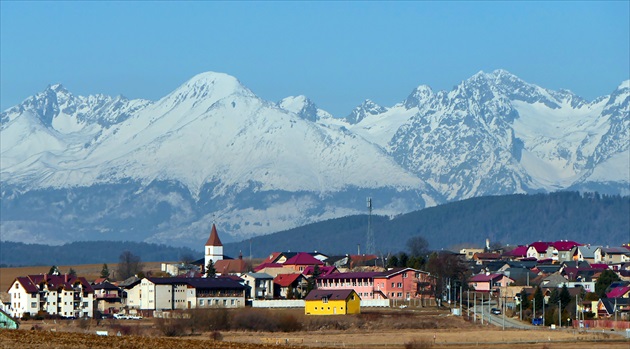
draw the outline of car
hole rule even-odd
[[[130,318],[126,315],[122,314],[114,314],[113,317],[115,319],[128,319]]]
[[[491,311],[491,313],[495,315],[499,315],[501,314],[501,310],[497,308],[492,308]]]
[[[138,320],[142,319],[142,316],[136,315],[130,315],[126,318],[134,320]]]

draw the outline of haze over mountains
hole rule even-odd
[[[552,91],[523,81],[503,69],[489,73],[479,72],[447,92],[420,85],[393,107],[384,107],[367,100],[344,117],[330,115],[304,96],[288,97],[276,103],[262,100],[232,76],[210,72],[197,75],[158,101],[136,100],[101,95],[75,96],[60,85],[53,85],[0,114],[2,240],[44,243],[60,243],[79,240],[134,240],[198,247],[206,239],[211,222],[216,219],[225,242],[282,230],[326,219],[366,212],[365,197],[372,196],[376,214],[395,215],[446,202],[487,195],[546,192],[566,189],[630,195],[630,81],[625,81],[607,95],[589,102],[566,90]]]

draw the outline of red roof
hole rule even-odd
[[[280,255],[283,253],[281,252],[273,252],[262,262],[263,264],[268,263],[275,263]]]
[[[630,285],[628,286],[622,286],[614,288],[610,291],[611,292],[606,293],[607,298],[620,298],[630,292]]]
[[[481,273],[483,274],[479,274],[475,275],[469,279],[469,282],[488,282],[492,280],[495,280],[504,276],[503,274],[496,274],[498,273],[491,274],[487,274]]]
[[[285,261],[284,265],[323,265],[323,262],[315,258],[311,255],[309,253],[301,252],[299,253],[298,253],[293,257]]]
[[[553,242],[549,244],[551,245],[559,251],[570,251],[573,247],[578,246],[582,246],[582,245],[574,241],[564,240]]]
[[[85,278],[73,276],[67,274],[61,275],[49,275],[46,274],[42,275],[29,275],[25,277],[19,277],[15,279],[20,282],[28,293],[38,292],[39,290],[38,284],[46,284],[49,289],[56,289],[60,288],[68,290],[71,290],[75,284],[80,283],[86,292],[93,292],[93,288]]]
[[[592,264],[589,266],[593,269],[604,270],[609,269],[609,266],[607,264],[595,263],[593,264]]]
[[[219,238],[216,228],[216,227],[214,223],[212,224],[211,233],[205,245],[206,246],[223,246]]]
[[[298,278],[302,276],[302,274],[296,273],[294,274],[279,274],[274,278],[273,282],[283,287],[287,287],[294,283]]]
[[[325,290],[317,289],[313,289],[305,298],[305,300],[320,300],[325,298],[331,300],[345,300],[353,293],[357,293],[352,289]]]
[[[535,248],[537,252],[542,253],[542,252],[546,252],[549,245],[549,243],[547,242],[542,242],[538,241],[540,242],[535,242],[529,245],[528,248],[530,247],[534,247]]]
[[[512,251],[505,253],[506,256],[520,257],[524,257],[528,254],[527,253],[528,246],[520,245],[512,250]]]
[[[325,276],[334,273],[338,273],[338,269],[334,266],[321,266],[320,268],[319,266],[320,276]],[[302,273],[304,275],[312,275],[314,271],[314,266],[307,266]]]
[[[239,258],[240,259],[228,259],[218,260],[214,265],[216,272],[221,274],[236,273],[242,273],[247,271],[247,264],[244,260]]]
[[[283,266],[282,264],[276,263],[272,263],[266,262],[259,265],[253,269],[256,272],[258,272],[266,268],[282,268]]]

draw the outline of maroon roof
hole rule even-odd
[[[492,280],[495,280],[504,276],[503,274],[496,274],[498,273],[491,274],[486,275],[488,274],[481,273],[483,274],[479,274],[475,275],[469,279],[469,282],[488,282]]]
[[[385,278],[389,278],[393,276],[401,273],[405,271],[409,271],[415,273],[417,272],[426,274],[427,272],[422,271],[407,267],[405,268],[399,267],[397,268],[393,268],[381,273],[378,273],[381,275],[374,276],[381,278],[381,277]]]
[[[349,273],[335,273],[320,277],[320,279],[332,280],[353,279],[368,278],[372,278],[383,275],[383,273],[381,272],[351,272]]]
[[[210,235],[205,245],[206,246],[223,246],[218,236],[218,235],[215,224],[213,222]]]
[[[16,279],[28,293],[35,293],[39,290],[36,283],[34,283],[27,277],[17,277]]]
[[[323,265],[323,262],[315,258],[311,255],[309,253],[301,252],[299,253],[298,253],[294,256],[286,261],[285,261],[284,265]]]
[[[52,275],[45,274],[41,275],[29,275],[25,277],[18,277],[17,279],[29,293],[38,292],[40,284],[46,284],[49,289],[58,289],[60,288],[68,290],[73,289],[73,286],[78,283],[82,285],[83,289],[87,292],[94,292],[91,284],[83,277],[78,277],[66,274],[60,275]]]
[[[527,253],[528,246],[522,245],[521,245],[508,252],[507,251],[504,255],[508,256],[519,257],[524,257],[528,254]]]
[[[328,275],[334,273],[338,273],[337,267],[333,266],[322,266],[318,268],[320,272],[320,277]],[[314,271],[314,266],[307,266],[302,273],[304,275],[312,275]]]
[[[594,263],[590,265],[592,269],[604,270],[609,269],[608,265],[606,264],[598,263]]]
[[[302,274],[296,273],[294,274],[279,274],[273,279],[274,284],[277,284],[283,287],[286,287],[290,285],[295,282],[298,278],[303,277]]]
[[[542,252],[546,252],[549,245],[549,243],[547,242],[542,242],[538,241],[540,242],[535,242],[529,245],[528,248],[530,247],[534,247],[535,248],[537,252],[542,253]]]
[[[628,286],[622,286],[614,288],[610,291],[611,292],[606,293],[607,298],[620,298],[627,294],[630,290],[630,285]]]
[[[564,240],[559,240],[561,241],[556,241],[549,244],[551,245],[559,251],[570,251],[573,247],[578,246],[582,246],[582,244],[580,244],[574,241]]]
[[[282,268],[283,266],[282,264],[278,263],[270,263],[266,262],[259,265],[253,269],[256,272],[258,272],[266,268]]]
[[[320,300],[324,298],[331,300],[345,300],[353,293],[360,298],[353,289],[324,290],[319,289],[315,289],[310,292],[305,298],[305,300]]]

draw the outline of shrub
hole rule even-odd
[[[171,318],[157,318],[155,321],[155,325],[159,332],[168,337],[182,336],[185,332],[185,321],[181,319]]]
[[[434,345],[431,341],[427,340],[422,340],[416,339],[409,342],[405,343],[404,349],[421,349],[430,348]]]
[[[218,331],[214,331],[210,333],[210,338],[215,341],[222,341],[223,339],[223,335]]]
[[[78,322],[78,327],[81,329],[85,330],[89,329],[91,324],[91,320],[87,318],[80,318]]]

